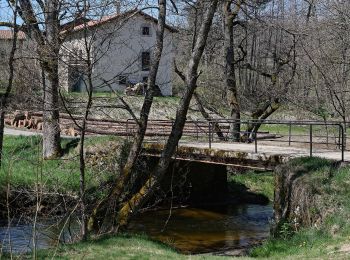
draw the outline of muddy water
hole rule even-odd
[[[257,243],[268,237],[269,233],[269,223],[272,216],[272,210],[271,206],[265,206],[248,204],[236,206],[229,206],[217,208],[199,209],[194,208],[178,209],[171,211],[167,210],[155,212],[149,212],[142,214],[130,224],[132,232],[143,233],[156,240],[161,241],[174,247],[184,253],[201,253],[231,249],[244,248]],[[172,215],[167,223],[170,214]]]
[[[163,210],[148,212],[141,214],[130,224],[130,233],[140,233],[145,234],[154,239],[165,243],[184,253],[202,253],[244,248],[254,245],[268,237],[269,231],[269,222],[272,216],[272,210],[271,206],[264,206],[258,205],[247,204],[243,205],[213,207],[205,209],[190,208],[176,209],[171,211],[167,210]],[[10,251],[9,241],[11,241],[11,245],[13,252],[20,253],[31,251],[33,245],[32,225],[24,223],[14,224],[9,230],[5,223],[0,223],[0,243],[3,251]],[[38,226],[37,243],[37,248],[49,248],[55,246],[60,233],[59,225],[55,225],[53,220],[42,220]],[[62,232],[61,240],[68,241],[78,232],[77,226],[73,225],[72,229],[67,229]]]

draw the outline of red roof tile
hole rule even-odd
[[[156,23],[157,19],[141,11],[136,10],[132,10],[126,12],[109,16],[102,17],[100,20],[91,20],[88,22],[84,24],[80,24],[80,25],[74,27],[72,31],[79,31],[85,28],[85,27],[89,27],[90,28],[102,25],[109,22],[116,21],[119,19],[126,18],[127,16],[131,17],[135,15],[141,15],[146,19],[150,20]],[[174,28],[166,24],[165,28],[172,32],[176,32],[178,31]]]
[[[0,39],[4,39],[9,40],[13,39],[13,31],[11,30],[0,30]],[[21,39],[22,40],[26,38],[24,32],[20,31],[19,31],[18,35],[18,39]]]

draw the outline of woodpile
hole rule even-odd
[[[72,126],[67,128],[66,127],[62,127],[61,125],[61,132],[63,135],[72,136],[78,136],[78,131],[75,130],[73,126],[72,128]]]
[[[5,124],[9,126],[21,128],[33,129],[38,130],[42,130],[42,114],[40,113],[33,113],[26,111],[25,112],[16,110],[11,116],[11,114],[6,116],[5,120]]]
[[[144,83],[137,83],[137,84],[129,86],[125,89],[125,94],[129,96],[144,95],[145,91],[146,91],[147,85]]]
[[[144,95],[145,95],[147,88],[147,83],[137,83],[137,84],[129,86],[125,89],[125,94],[129,96]],[[154,96],[159,97],[163,96],[161,91],[158,85],[155,86],[155,91]]]

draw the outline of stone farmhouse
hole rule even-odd
[[[12,91],[24,94],[28,96],[32,95],[32,90],[36,89],[37,90],[41,88],[41,77],[40,64],[35,50],[36,48],[35,42],[31,40],[26,36],[24,32],[19,31],[17,37],[17,46],[15,54],[14,70],[14,83]],[[8,85],[9,68],[8,64],[10,52],[11,52],[13,41],[13,30],[0,29],[0,88],[4,88]]]
[[[87,49],[90,49],[90,54],[92,61],[92,75],[94,91],[110,91],[111,89],[119,91],[124,91],[127,86],[142,82],[146,82],[149,72],[151,55],[156,39],[156,32],[157,20],[153,17],[143,12],[135,10],[104,17],[98,20],[91,20],[72,25],[68,24],[62,33],[65,34],[65,39],[62,49],[62,61],[60,65],[60,85],[68,91],[84,91],[86,88],[86,67]],[[156,82],[164,96],[172,95],[172,87],[171,83],[172,73],[172,66],[174,53],[173,42],[173,34],[177,32],[173,27],[166,26],[163,52]]]

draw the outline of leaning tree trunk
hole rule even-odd
[[[226,0],[223,4],[224,22],[224,45],[225,67],[224,74],[225,78],[225,82],[227,94],[227,99],[230,110],[230,118],[232,121],[230,124],[230,135],[233,141],[240,141],[240,107],[238,99],[238,90],[235,72],[234,49],[233,33],[234,21],[241,7],[242,1],[235,2],[236,8],[233,12],[231,9],[232,0]]]
[[[280,108],[281,104],[279,100],[280,99],[276,99],[272,102],[269,102],[264,109],[258,110],[260,112],[257,114],[253,115],[253,119],[255,122],[249,124],[246,132],[247,132],[249,140],[253,140],[255,138],[258,131],[265,120],[276,111]]]
[[[202,101],[197,93],[195,92],[193,95],[196,101],[198,109],[203,117],[209,122],[213,121],[213,120],[210,116],[205,109]],[[224,141],[225,139],[225,137],[218,122],[212,122],[213,131],[214,131],[220,140]]]
[[[190,102],[197,84],[198,73],[197,72],[199,63],[203,53],[216,9],[217,8],[218,0],[210,1],[210,3],[205,14],[204,20],[201,26],[195,46],[192,52],[191,58],[188,64],[188,67],[185,75],[181,75],[181,77],[184,81],[186,85],[186,88],[180,102],[179,107],[176,113],[176,118],[171,132],[161,156],[161,157],[153,173],[140,190],[124,203],[118,214],[117,222],[120,228],[126,227],[131,218],[149,199],[153,194],[153,193],[159,186],[160,182],[165,174],[175,152],[179,141],[182,135]]]
[[[129,153],[126,164],[123,168],[119,178],[117,180],[108,197],[100,201],[94,209],[92,214],[89,220],[88,227],[89,230],[96,229],[98,228],[99,215],[104,215],[105,220],[109,218],[115,219],[114,212],[111,217],[109,214],[105,214],[107,209],[112,205],[115,200],[121,196],[135,169],[138,157],[141,152],[143,142],[147,127],[149,114],[151,109],[156,88],[156,79],[161,58],[163,49],[164,36],[164,32],[166,21],[166,0],[159,0],[159,10],[156,37],[156,43],[153,52],[148,80],[148,87],[142,108],[141,107],[140,118],[137,122],[138,127],[136,135],[134,137],[134,141]]]

